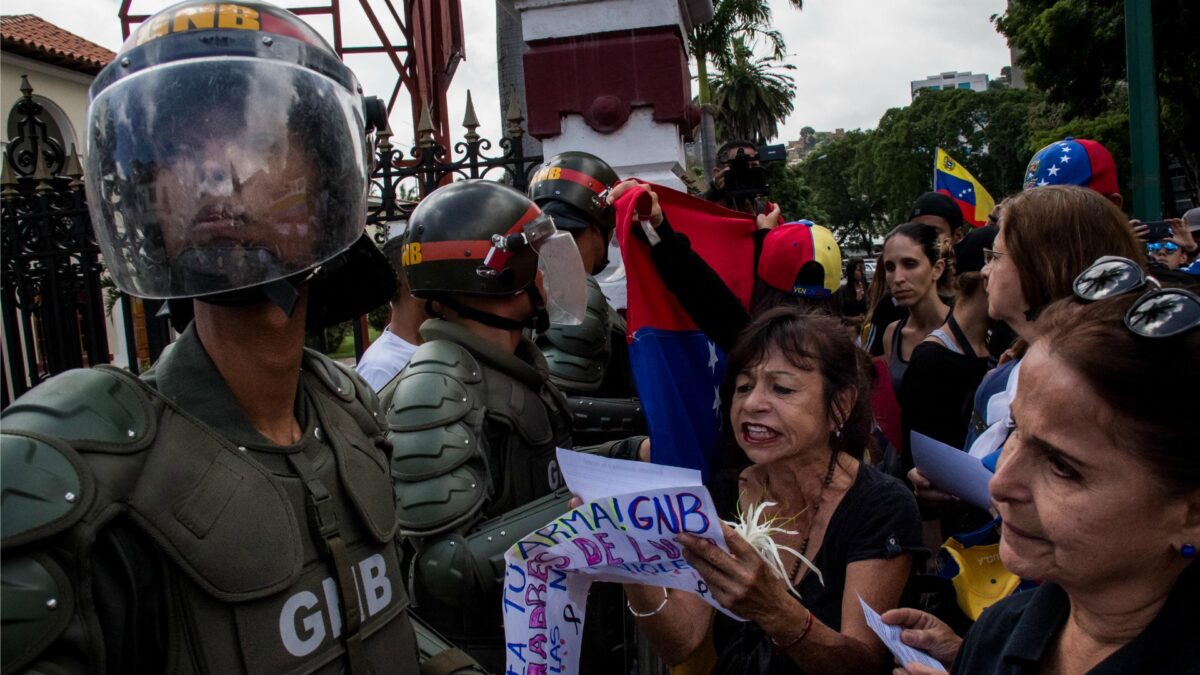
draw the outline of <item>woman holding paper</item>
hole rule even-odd
[[[1020,339],[1010,353],[1015,357],[988,373],[978,388],[964,449],[980,459],[996,451],[1004,439],[1008,402],[1017,385],[1023,348],[1041,334],[1044,325],[1037,317],[1051,302],[1071,296],[1071,282],[1097,258],[1104,255],[1118,255],[1140,262],[1144,260],[1142,250],[1129,227],[1125,215],[1106,198],[1093,190],[1076,186],[1054,185],[1026,190],[1006,199],[1001,205],[999,232],[991,248],[984,251],[988,315],[994,320],[1006,322]],[[907,474],[920,501],[942,502],[952,499],[914,469]]]
[[[858,598],[879,611],[897,607],[911,571],[913,552],[920,549],[920,526],[913,496],[899,482],[858,461],[871,425],[867,388],[860,374],[857,351],[836,320],[779,307],[758,317],[742,333],[728,356],[726,397],[733,436],[752,464],[739,476],[737,510],[744,513],[768,501],[767,516],[774,519],[768,547],[778,547],[779,564],[769,565],[757,549],[727,526],[724,531],[729,553],[705,539],[679,534],[688,559],[718,603],[747,620],[745,624],[715,613],[698,595],[653,587],[625,585],[630,607],[660,657],[672,665],[689,659],[700,648],[711,626],[718,657],[716,673],[866,673],[879,671],[888,661],[886,650],[867,624]],[[819,575],[810,571],[800,556],[814,562]]]
[[[1196,413],[1195,378],[1166,376],[1147,386],[1147,373],[1200,373],[1200,298],[1175,288],[1157,290],[1134,261],[1107,257],[1079,276],[1074,291],[1093,305],[1067,300],[1054,304],[1038,320],[1043,332],[1025,356],[1020,385],[1011,409],[1014,426],[990,485],[994,506],[1004,521],[999,552],[1004,565],[1022,577],[1044,580],[1040,587],[1007,598],[987,609],[963,641],[930,615],[907,608],[886,613],[883,620],[905,628],[900,638],[962,673],[1195,673],[1200,666],[1195,614],[1200,601],[1200,567],[1194,562],[1200,541],[1200,457],[1193,428],[1179,422]],[[907,672],[931,672],[910,665]]]

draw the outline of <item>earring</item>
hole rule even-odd
[[[1180,555],[1184,558],[1189,560],[1195,557],[1197,551],[1195,546],[1191,544],[1184,544],[1180,550]]]
[[[835,431],[835,437],[839,439],[842,437],[842,427],[840,424],[837,429]]]

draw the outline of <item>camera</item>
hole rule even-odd
[[[724,175],[724,193],[735,199],[754,199],[768,194],[769,187],[765,168],[761,163],[782,161],[786,159],[786,149],[783,144],[760,146],[755,157],[747,156],[744,148],[738,148],[735,156],[728,160],[728,169]]]

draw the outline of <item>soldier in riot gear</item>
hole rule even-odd
[[[587,303],[586,275],[573,238],[523,194],[491,181],[467,180],[437,189],[422,201],[411,218],[402,259],[412,294],[426,300],[431,318],[420,327],[423,340],[404,371],[382,390],[393,451],[392,469],[400,526],[414,546],[412,572],[417,612],[489,668],[503,670],[503,641],[500,588],[505,550],[520,537],[564,512],[568,498],[556,465],[555,447],[571,447],[571,421],[564,396],[548,379],[544,358],[522,331],[535,327],[545,330],[549,322],[578,324]],[[594,450],[627,458],[635,457],[645,438],[636,436]]]
[[[615,227],[615,208],[606,202],[608,191],[619,179],[615,171],[600,158],[585,152],[559,153],[548,160],[535,174],[530,184],[529,195],[544,211],[552,216],[558,228],[572,233],[589,273],[587,307],[582,322],[577,325],[551,324],[549,330],[537,335],[537,343],[548,363],[551,381],[565,393],[574,418],[576,441],[593,442],[645,432],[645,423],[634,385],[628,356],[625,319],[610,306],[594,276],[606,267],[608,247]]]
[[[33,389],[3,412],[3,636],[3,671],[116,673],[417,672],[418,650],[440,651],[433,632],[419,645],[408,611],[384,432],[374,393],[351,371],[303,346],[305,329],[340,321],[386,302],[395,285],[384,258],[364,234],[370,131],[387,123],[379,101],[362,98],[356,79],[318,34],[290,13],[260,2],[184,2],[149,17],[92,85],[85,174],[89,208],[108,269],[122,291],[194,309],[195,320],[142,378],[111,367],[69,371]],[[444,652],[442,673],[471,666],[462,653]]]

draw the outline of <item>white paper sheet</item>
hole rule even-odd
[[[703,484],[701,472],[695,470],[628,460],[622,460],[557,448],[557,457],[560,470],[571,492],[586,502],[590,502],[614,496],[650,490],[699,486]]]
[[[903,666],[915,662],[932,668],[940,672],[945,672],[944,666],[938,661],[921,650],[908,646],[901,641],[900,636],[902,629],[898,626],[891,625],[883,622],[879,614],[864,601],[860,594],[858,598],[868,625],[884,643],[894,656],[897,662]]]
[[[698,471],[607,458],[558,449],[559,467],[572,492],[588,501],[522,538],[506,552],[503,603],[507,672],[572,674],[577,672],[588,590],[593,581],[641,584],[693,592],[721,611],[699,574],[689,565],[676,538],[680,531],[706,538],[727,551],[716,510]]]
[[[956,496],[970,504],[986,511],[991,505],[988,483],[993,475],[978,459],[953,447],[914,431],[911,435],[911,445],[914,463],[917,469],[939,489]]]

